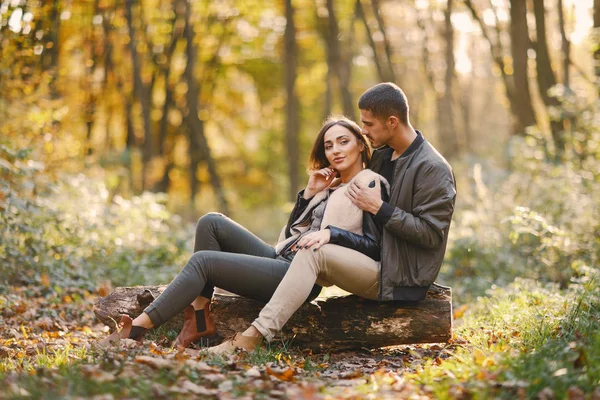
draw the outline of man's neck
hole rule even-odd
[[[394,160],[401,156],[408,148],[418,136],[416,132],[412,126],[408,124],[408,126],[400,128],[393,136],[391,141],[387,144],[394,149],[392,156],[392,160]]]

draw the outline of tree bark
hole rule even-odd
[[[196,55],[196,48],[194,44],[194,34],[193,27],[190,22],[191,12],[191,7],[190,2],[185,1],[185,21],[184,34],[186,41],[187,64],[184,73],[187,81],[188,89],[186,96],[188,112],[187,116],[189,140],[190,166],[190,171],[191,199],[193,200],[198,188],[198,181],[196,177],[196,172],[202,158],[206,162],[212,186],[220,208],[222,212],[229,214],[228,204],[225,197],[218,172],[204,133],[204,121],[198,117],[200,88],[196,81],[194,74]]]
[[[453,89],[455,78],[454,39],[454,31],[451,20],[453,4],[453,0],[447,0],[447,6],[444,15],[445,60],[446,67],[444,77],[444,91],[440,102],[441,107],[438,111],[438,120],[439,124],[438,129],[441,137],[445,144],[446,156],[450,158],[458,156],[460,152],[459,142],[454,119],[453,96]]]
[[[148,87],[144,84],[141,74],[141,64],[138,52],[136,46],[136,32],[133,24],[132,3],[136,0],[125,0],[125,13],[130,37],[129,46],[132,62],[132,70],[135,96],[139,102],[142,110],[142,114],[144,134],[144,145],[142,153],[142,190],[146,189],[148,182],[148,174],[149,164],[152,158],[153,144],[153,139],[150,112],[152,98],[151,97],[151,92]]]
[[[600,35],[600,0],[594,0],[593,23],[594,30],[596,35],[597,35],[596,40],[594,54],[594,64],[595,68],[596,84],[599,96],[600,96],[600,41],[597,36]]]
[[[167,193],[169,189],[170,183],[169,173],[174,164],[171,159],[172,157],[172,144],[168,147],[168,119],[169,111],[173,105],[173,90],[169,82],[172,60],[173,55],[178,42],[183,36],[183,29],[177,28],[177,22],[183,12],[182,7],[184,6],[178,1],[174,1],[173,6],[172,33],[171,40],[165,52],[166,62],[161,68],[165,87],[165,98],[162,110],[162,116],[159,124],[158,139],[158,154],[165,160],[169,160],[164,162],[163,176],[154,187],[154,191],[164,192]]]
[[[556,97],[549,94],[550,89],[557,84],[556,78],[552,67],[546,39],[545,12],[545,7],[544,0],[533,0],[536,25],[536,40],[535,44],[536,56],[536,67],[538,87],[541,97],[547,109],[559,106],[560,102]],[[563,154],[565,149],[563,122],[550,116],[549,121],[557,158]]]
[[[445,15],[445,20],[444,37],[446,44],[444,55],[446,66],[444,77],[444,86],[443,90],[438,87],[438,79],[431,65],[433,64],[430,52],[430,39],[428,26],[425,22],[433,20],[430,15],[427,19],[422,18],[420,14],[417,14],[417,24],[423,33],[422,51],[423,65],[426,79],[435,94],[436,104],[436,118],[438,138],[438,145],[445,157],[450,158],[454,157],[458,155],[458,143],[454,117],[452,89],[455,77],[454,68],[453,35],[453,30],[451,26],[450,18],[452,7],[452,0],[450,0]]]
[[[527,3],[522,0],[510,0],[510,14],[511,20],[510,25],[511,51],[513,62],[514,96],[513,100],[516,104],[516,108],[518,119],[518,124],[515,131],[519,134],[524,134],[526,127],[536,124],[535,113],[532,104],[528,78],[528,50],[530,46],[530,42],[527,21]]]
[[[558,21],[559,25],[559,29],[561,36],[561,45],[563,60],[563,84],[568,92],[570,89],[570,42],[566,34],[565,27],[564,9],[562,0],[558,0],[558,4],[557,4],[559,20]]]
[[[488,31],[486,25],[473,4],[471,0],[463,0],[474,19],[480,27],[481,31],[489,46],[492,58],[498,69],[504,85],[505,93],[510,105],[510,109],[513,120],[513,132],[514,134],[518,133],[519,119],[519,112],[515,96],[514,82],[508,74],[504,60],[504,51],[500,37],[500,31],[498,27],[496,40],[494,40]]]
[[[362,19],[365,29],[367,38],[370,46],[373,52],[373,60],[375,64],[377,71],[379,79],[382,82],[387,80],[385,72],[384,72],[379,59],[377,47],[372,35],[371,29],[368,23],[366,15],[363,8],[361,0],[356,0],[356,13],[358,18]]]
[[[285,0],[285,9],[286,25],[284,35],[284,55],[285,83],[287,99],[286,104],[286,122],[285,127],[286,147],[288,158],[289,188],[288,199],[291,201],[295,200],[299,186],[299,165],[298,138],[300,130],[299,111],[299,102],[295,90],[297,67],[297,54],[296,31],[294,20],[294,8],[291,0]]]
[[[386,57],[387,70],[386,75],[386,81],[394,82],[400,86],[400,82],[396,82],[396,76],[392,61],[392,51],[384,21],[380,13],[379,0],[371,0],[373,12],[377,22],[379,30],[381,33],[383,38],[384,50]]]
[[[326,89],[323,109],[325,118],[331,114],[334,106],[334,90],[338,88],[340,97],[343,114],[349,118],[355,120],[356,116],[355,107],[350,91],[350,82],[352,63],[352,43],[354,35],[352,21],[349,32],[348,42],[342,41],[340,33],[340,28],[336,15],[333,0],[327,0],[326,5],[328,13],[326,21],[322,24],[327,26],[320,29],[326,45],[327,53],[327,64],[328,68],[327,73]]]
[[[365,300],[353,295],[349,296],[320,299],[303,305],[292,317],[284,327],[281,333],[282,337],[293,338],[293,344],[302,348],[309,348],[315,351],[324,351],[354,348],[374,348],[403,344],[447,342],[451,338],[452,319],[451,288],[439,288],[436,292],[430,291],[426,299],[417,303],[379,302]],[[123,313],[136,318],[167,286],[140,286],[136,287],[120,287],[106,297],[95,299],[94,312],[101,321],[112,328]],[[212,310],[219,336],[228,337],[247,328],[256,317],[264,305],[260,302],[241,297],[216,294],[213,299]],[[182,323],[182,313],[168,323],[168,328],[179,329]]]

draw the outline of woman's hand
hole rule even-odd
[[[338,174],[336,170],[330,167],[327,167],[322,169],[310,172],[309,180],[304,192],[304,199],[311,199],[314,195],[330,186],[334,179]]]
[[[304,236],[296,243],[295,248],[296,251],[303,249],[313,248],[315,251],[325,244],[329,243],[331,237],[331,233],[329,229],[324,229],[319,231],[310,233]]]

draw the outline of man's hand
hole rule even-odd
[[[358,182],[354,181],[347,188],[346,194],[357,207],[362,210],[373,214],[377,213],[383,203],[381,196],[380,189],[376,186],[372,188]]]

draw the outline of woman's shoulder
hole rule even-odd
[[[353,177],[352,181],[356,181],[362,184],[369,184],[375,180],[377,180],[385,187],[389,190],[389,183],[386,178],[370,169],[364,169]]]

